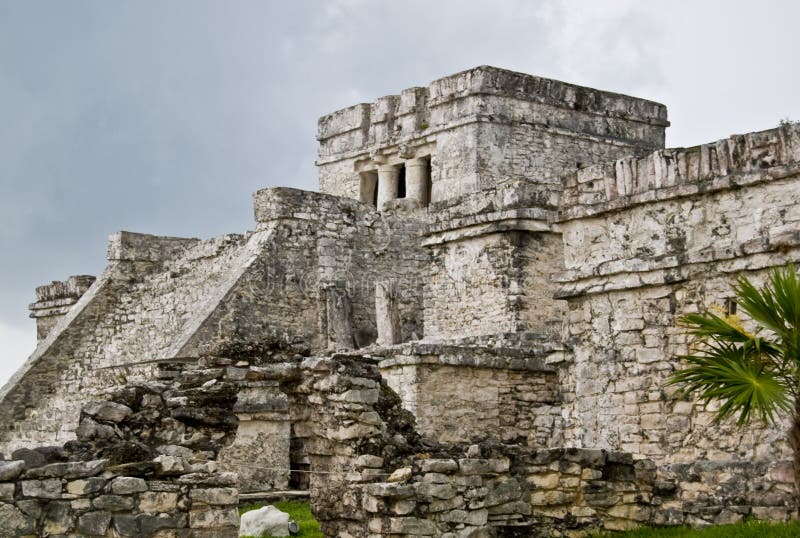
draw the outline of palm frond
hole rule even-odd
[[[740,327],[732,324],[726,319],[717,315],[710,311],[700,314],[690,314],[680,317],[679,321],[687,327],[689,334],[694,336],[703,341],[710,339],[716,341],[721,341],[744,342],[752,339],[754,336],[746,332]]]
[[[737,422],[740,426],[746,424],[756,415],[763,421],[774,423],[779,412],[790,410],[792,406],[787,390],[785,372],[772,368],[772,361],[765,361],[763,355],[753,352],[749,352],[742,346],[726,342],[714,342],[708,344],[700,354],[681,356],[689,366],[674,373],[667,384],[680,386],[679,395],[686,396],[694,392],[707,403],[717,398],[722,403],[718,413],[719,417],[737,416]]]
[[[744,276],[739,277],[734,289],[738,303],[743,311],[756,322],[773,332],[777,338],[776,344],[787,362],[800,363],[800,282],[794,265],[791,264],[784,268],[776,268],[772,270],[768,284],[761,288],[757,288]]]

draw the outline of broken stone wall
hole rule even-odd
[[[181,369],[169,365],[162,371],[161,380],[132,384],[114,393],[109,400],[92,402],[82,408],[76,439],[58,447],[16,450],[11,461],[0,461],[0,533],[4,536],[34,536],[67,535],[119,537],[159,536],[234,537],[238,535],[238,494],[236,474],[217,471],[216,459],[221,449],[231,441],[238,422],[232,409],[237,395],[232,385],[215,379],[201,361]]]
[[[401,401],[380,377],[375,359],[355,353],[250,369],[262,377],[279,380],[290,401],[290,408],[299,436],[303,438],[311,463],[311,505],[327,536],[354,537],[407,535],[424,536],[562,536],[569,533],[628,529],[642,524],[661,525],[724,523],[750,517],[787,521],[796,511],[791,465],[783,462],[705,462],[659,465],[648,459],[635,459],[633,454],[596,449],[537,449],[488,441],[480,444],[438,443],[418,434],[412,416],[401,409]]]
[[[58,463],[42,467],[26,469],[23,461],[0,462],[0,471],[5,477],[0,483],[0,533],[4,536],[48,536],[52,535],[126,537],[176,536],[178,532],[192,531],[191,536],[213,538],[238,536],[238,495],[233,477],[209,475],[205,477],[187,475],[181,478],[149,479],[126,475],[124,471],[105,467],[105,461]],[[22,473],[15,477],[17,467]]]
[[[416,245],[420,226],[411,218],[382,216],[355,201],[288,189],[257,195],[258,230],[244,235],[230,235],[208,240],[165,238],[123,232],[113,237],[109,249],[110,264],[93,289],[79,301],[3,391],[2,421],[9,426],[3,429],[0,448],[7,453],[17,448],[62,442],[73,438],[81,402],[87,397],[98,397],[118,386],[154,376],[156,362],[226,348],[232,351],[242,344],[272,342],[320,350],[328,348],[324,299],[320,295],[320,287],[344,281],[353,305],[351,347],[370,344],[375,338],[375,281],[396,281],[401,289],[399,304],[401,337],[407,340],[422,333],[422,288],[420,281],[427,253]],[[280,435],[289,427],[284,409],[243,411],[241,417],[249,419],[241,439]]]

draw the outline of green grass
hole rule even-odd
[[[646,528],[620,533],[604,533],[594,534],[589,538],[795,538],[800,537],[800,522],[780,523],[776,524],[762,521],[749,521],[741,524],[713,526],[702,529],[691,529],[687,527],[671,527],[655,529]],[[311,512],[309,503],[301,501],[282,501],[272,504],[277,508],[289,514],[290,518],[298,522],[300,529],[298,537],[303,538],[324,538],[318,523]],[[240,509],[240,514],[264,506],[266,503],[249,506]],[[269,538],[267,534],[262,537],[251,538]]]
[[[308,502],[300,501],[279,501],[271,504],[280,510],[289,514],[291,520],[295,520],[299,526],[299,532],[296,536],[302,538],[324,538],[318,523],[311,512],[310,506]],[[248,511],[260,508],[271,503],[261,503],[239,509],[240,515]],[[265,534],[261,537],[251,537],[254,538],[267,538],[270,536]]]
[[[766,522],[752,521],[744,523],[731,525],[712,526],[702,529],[690,529],[686,527],[673,527],[657,529],[649,529],[645,528],[621,533],[606,533],[596,534],[591,538],[735,538],[795,538],[800,536],[800,522],[774,524]]]

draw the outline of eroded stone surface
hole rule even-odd
[[[52,534],[104,527],[126,536],[193,528],[196,535],[236,535],[233,509],[239,491],[309,487],[317,515],[329,535],[392,534],[479,536],[514,528],[621,530],[640,523],[701,525],[753,518],[786,519],[797,506],[784,424],[739,430],[731,423],[713,421],[716,408],[679,400],[663,384],[690,343],[675,319],[717,305],[731,311],[731,286],[739,273],[763,283],[770,268],[800,259],[800,127],[792,124],[685,149],[663,149],[666,108],[658,103],[483,66],[320,118],[318,132],[321,193],[278,188],[254,194],[255,231],[203,240],[119,232],[110,239],[107,270],[98,278],[80,276],[41,287],[31,308],[42,343],[0,395],[0,450],[16,462],[0,462],[0,497],[10,518],[45,522]]]

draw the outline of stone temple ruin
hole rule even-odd
[[[788,125],[688,148],[664,149],[667,107],[650,101],[488,67],[480,67],[321,117],[318,128],[320,193],[277,187],[254,193],[255,230],[206,240],[119,232],[110,238],[107,269],[99,277],[77,276],[38,288],[30,314],[37,320],[39,343],[36,351],[0,392],[0,450],[9,461],[0,462],[0,535],[236,536],[238,495],[308,488],[313,509],[327,536],[576,536],[591,530],[653,525],[726,523],[749,517],[784,521],[798,514],[787,426],[738,429],[731,423],[714,421],[714,407],[676,398],[663,383],[689,344],[675,318],[717,304],[734,312],[731,287],[737,273],[762,281],[768,269],[800,258],[800,126]]]

